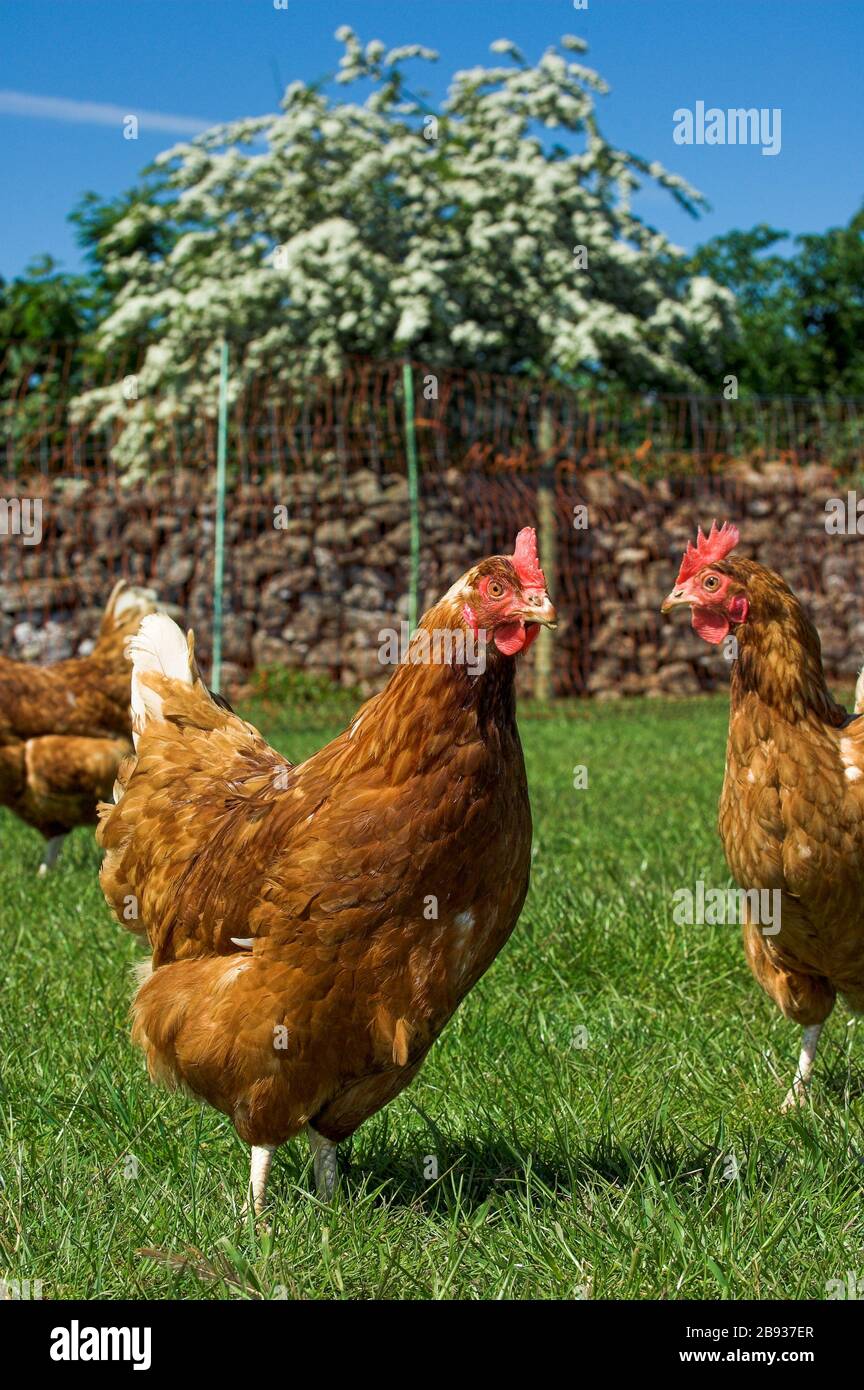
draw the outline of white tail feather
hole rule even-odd
[[[107,601],[105,612],[107,616],[118,622],[137,611],[142,616],[159,608],[157,591],[151,588],[133,584],[121,579],[116,582]]]
[[[134,742],[137,749],[137,733],[147,718],[161,719],[162,703],[160,697],[140,682],[139,675],[145,672],[156,672],[189,685],[194,683],[187,639],[174,621],[165,614],[153,613],[143,619],[137,633],[126,643],[126,654],[133,664],[131,683],[131,703]]]
[[[857,714],[864,712],[864,668],[862,668],[857,680],[855,688],[854,703],[854,712]]]
[[[118,595],[115,601],[113,611],[115,620],[119,621],[127,615],[137,611],[152,611],[158,601],[158,596],[155,589],[129,585],[125,587]]]

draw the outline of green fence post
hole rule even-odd
[[[537,496],[538,544],[541,563],[554,592],[557,575],[557,531],[554,446],[554,424],[550,406],[545,400],[541,400],[538,434],[538,447],[541,454]],[[534,698],[545,703],[552,699],[553,692],[554,650],[552,635],[548,629],[541,628],[536,643]]]
[[[420,533],[418,475],[418,462],[416,442],[414,388],[412,368],[407,360],[403,365],[403,390],[405,417],[405,431],[408,477],[410,526],[409,628],[413,634],[418,620]]]
[[[222,659],[223,599],[226,485],[227,439],[227,403],[229,352],[227,340],[221,342],[218,414],[216,500],[214,572],[212,661],[211,680],[212,689],[218,693],[220,689]]]

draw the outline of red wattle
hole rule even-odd
[[[707,607],[693,606],[691,613],[691,624],[698,635],[711,644],[716,645],[723,641],[730,629],[730,623],[723,613]]]
[[[500,625],[494,632],[495,645],[503,655],[514,655],[522,651],[526,644],[526,634],[525,625],[522,620],[516,620]]]

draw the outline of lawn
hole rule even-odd
[[[42,1281],[44,1297],[132,1298],[824,1298],[827,1281],[864,1268],[864,1050],[842,1005],[824,1032],[810,1109],[782,1117],[778,1107],[794,1070],[799,1034],[763,996],[746,971],[737,928],[674,925],[672,893],[697,881],[728,882],[714,823],[723,768],[725,700],[579,706],[567,716],[524,720],[523,733],[536,824],[532,891],[511,942],[435,1047],[417,1083],[355,1135],[335,1204],[326,1208],[312,1194],[306,1142],[284,1147],[273,1164],[269,1236],[240,1216],[249,1157],[224,1116],[151,1086],[127,1033],[130,969],[141,949],[115,925],[99,893],[96,844],[85,830],[71,837],[50,880],[37,880],[38,838],[0,811],[0,876],[2,1084],[0,1275]],[[272,741],[297,759],[334,733],[294,730],[271,704],[252,711]],[[588,787],[573,788],[576,765],[588,769]]]

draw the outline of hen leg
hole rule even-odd
[[[44,877],[56,863],[61,847],[66,837],[65,833],[50,838],[45,845],[41,861],[38,870],[38,876]]]
[[[317,1195],[325,1201],[330,1201],[334,1193],[338,1174],[337,1159],[337,1145],[316,1131],[310,1124],[307,1129],[312,1156]]]
[[[270,1145],[254,1145],[251,1150],[250,1184],[253,1208],[256,1215],[260,1215],[265,1207],[266,1187],[272,1161],[276,1146]],[[248,1199],[240,1215],[246,1215],[248,1211]]]
[[[794,1081],[782,1104],[781,1109],[784,1113],[806,1103],[807,1096],[807,1086],[814,1062],[819,1038],[824,1024],[818,1023],[804,1028],[800,1055]]]
[[[744,944],[748,963],[758,982],[779,1007],[785,1016],[803,1027],[802,1046],[794,1082],[782,1105],[783,1112],[806,1101],[808,1079],[812,1071],[818,1039],[825,1021],[831,1013],[835,999],[835,990],[828,980],[821,977],[799,973],[786,965],[779,957],[770,939],[763,936],[756,927],[748,923],[744,929]]]

